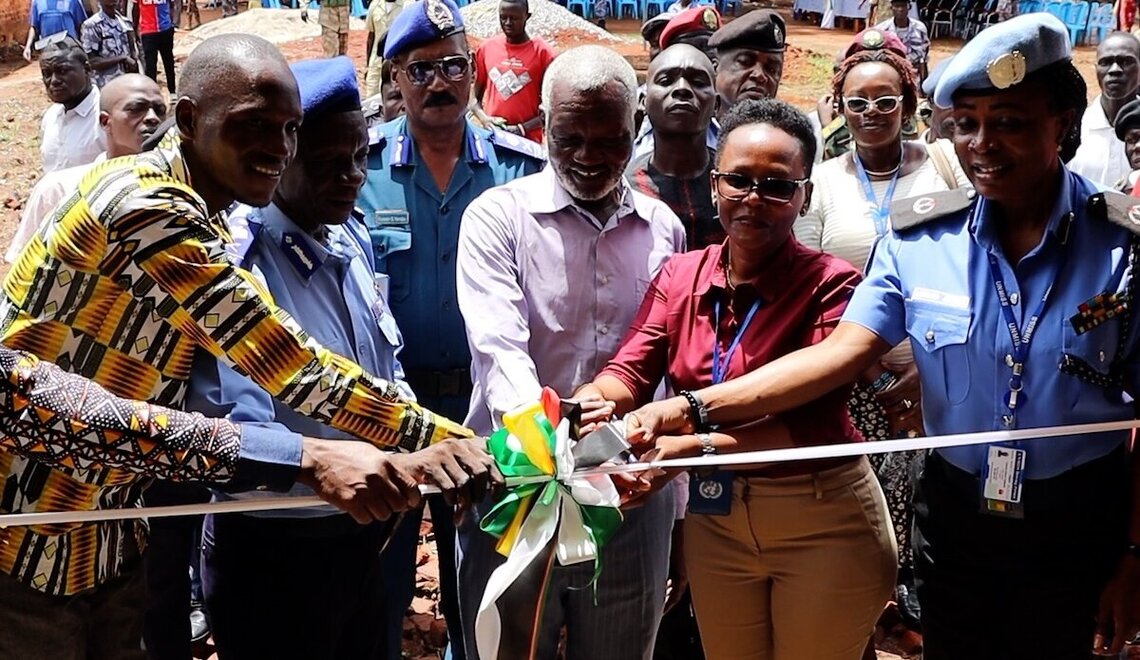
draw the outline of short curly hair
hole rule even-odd
[[[832,80],[833,96],[837,103],[841,103],[843,98],[842,90],[848,75],[858,65],[870,62],[880,62],[889,66],[897,71],[902,82],[903,110],[904,116],[911,116],[916,112],[918,101],[918,79],[914,68],[906,58],[893,51],[885,49],[877,50],[861,50],[846,58],[840,65]]]
[[[729,136],[736,129],[745,126],[757,124],[766,124],[783,131],[797,140],[800,144],[806,174],[810,176],[816,153],[817,146],[815,132],[808,118],[800,111],[786,102],[776,99],[767,99],[757,100],[750,99],[734,104],[721,123],[717,144],[715,163],[719,163]]]

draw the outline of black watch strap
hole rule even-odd
[[[708,411],[704,403],[696,393],[687,390],[680,393],[688,402],[690,409],[690,417],[695,426],[695,430],[699,432],[708,430]]]

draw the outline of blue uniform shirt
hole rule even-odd
[[[72,38],[78,41],[82,24],[88,17],[84,4],[78,0],[34,0],[31,5],[29,17],[29,22],[37,31],[36,39],[41,39],[56,33],[65,31]]]
[[[877,245],[866,280],[857,289],[843,318],[867,327],[893,346],[909,336],[921,379],[925,428],[930,435],[1114,421],[1133,418],[1133,407],[1125,396],[1085,382],[1058,369],[1064,354],[1074,354],[1102,373],[1107,371],[1121,340],[1119,319],[1111,320],[1079,336],[1069,321],[1081,304],[1098,293],[1122,288],[1132,233],[1090,212],[1087,199],[1098,191],[1094,184],[1064,169],[1060,194],[1041,243],[1014,266],[1004,257],[989,206],[980,196],[966,209],[887,236]],[[1129,437],[1128,431],[1037,440],[1018,444],[1027,451],[1026,479],[1048,478],[1111,452]],[[1012,424],[1006,424],[1012,341],[994,285],[988,254],[996,256],[1018,324],[1023,328],[1049,286],[1057,263],[1068,250],[1067,265],[1057,279],[1034,333],[1024,372],[1024,390]],[[986,445],[937,450],[948,461],[967,472],[980,473],[987,454]],[[1136,332],[1131,332],[1124,347],[1124,388],[1136,392]],[[1067,246],[1061,235],[1069,224]],[[1071,211],[1072,223],[1063,220]]]
[[[237,208],[228,221],[239,242],[238,254],[231,255],[263,280],[279,307],[289,313],[308,334],[330,350],[350,358],[375,375],[397,383],[407,398],[414,398],[402,381],[403,373],[396,355],[401,345],[401,334],[382,297],[385,275],[375,275],[365,229],[355,218],[340,226],[329,226],[326,245],[319,242],[297,226],[273,204],[263,209]],[[255,423],[269,428],[286,429],[305,436],[332,439],[355,439],[350,435],[310,419],[277,402],[268,392],[202,351],[195,361],[188,407],[216,416],[224,415],[236,422]],[[293,517],[338,512],[330,506],[318,509],[263,512],[254,515]],[[294,485],[293,495],[312,494],[306,486]]]
[[[483,129],[467,121],[464,156],[457,162],[446,191],[441,194],[429,170],[422,162],[404,116],[371,129],[372,145],[368,163],[368,177],[358,202],[371,236],[377,270],[390,276],[390,306],[408,342],[400,358],[408,369],[450,370],[468,368],[471,360],[464,325],[456,300],[456,254],[461,216],[470,202],[486,190],[540,170],[545,157],[541,147],[525,139],[501,132]]]

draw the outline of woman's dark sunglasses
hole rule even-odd
[[[741,174],[714,170],[712,174],[717,194],[727,200],[738,202],[744,201],[750,193],[755,192],[760,198],[774,203],[785,204],[790,203],[799,189],[811,179],[806,178],[797,180],[767,177],[758,180]]]

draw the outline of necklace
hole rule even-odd
[[[891,169],[883,171],[876,171],[868,169],[864,166],[864,171],[870,176],[880,178],[884,178],[893,176],[900,171],[901,168],[905,159],[905,155],[902,147],[900,144],[900,155],[898,163]]]
[[[729,292],[733,292],[735,290],[735,286],[733,282],[733,275],[729,249],[726,244],[724,252],[724,265],[727,288]]]

